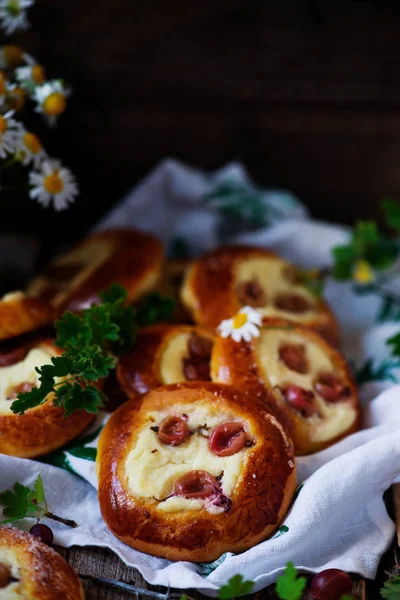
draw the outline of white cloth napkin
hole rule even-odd
[[[297,459],[299,483],[304,483],[282,527],[272,538],[240,555],[226,554],[212,563],[174,563],[137,552],[118,541],[108,530],[102,520],[97,502],[95,465],[91,449],[96,447],[98,429],[107,416],[99,415],[90,433],[70,444],[68,450],[57,452],[47,459],[51,464],[0,455],[0,491],[11,488],[15,481],[31,486],[39,472],[43,477],[50,510],[78,522],[76,530],[49,521],[55,535],[55,542],[67,547],[74,545],[107,547],[117,553],[126,564],[137,568],[149,583],[180,588],[196,588],[211,596],[233,575],[239,573],[255,582],[255,591],[275,581],[290,559],[298,568],[313,572],[335,567],[373,579],[381,557],[393,539],[394,525],[386,511],[382,496],[392,483],[400,479],[400,386],[394,384],[400,371],[395,365],[386,371],[392,379],[365,383],[361,386],[365,428],[322,452]],[[256,190],[241,165],[233,163],[213,175],[201,173],[174,161],[164,161],[107,216],[97,227],[134,226],[153,231],[170,247],[183,242],[193,251],[199,252],[228,240],[268,246],[295,263],[309,267],[329,265],[331,248],[347,240],[348,232],[345,228],[312,221],[307,218],[306,210],[287,192]],[[325,294],[340,321],[346,356],[360,367],[368,361],[376,369],[390,359],[385,340],[400,329],[400,324],[376,322],[381,299],[376,296],[358,296],[350,285],[330,282]],[[269,226],[257,230],[255,221],[227,214],[227,205],[237,206],[238,200],[249,208],[263,206]],[[28,530],[33,521],[26,519],[20,524]],[[214,196],[205,206],[205,194]]]

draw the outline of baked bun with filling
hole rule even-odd
[[[48,302],[58,315],[67,310],[77,312],[99,301],[99,293],[107,288],[113,283],[118,283],[127,289],[129,302],[135,301],[142,295],[155,288],[160,278],[164,256],[161,242],[151,234],[132,229],[103,231],[94,234],[80,242],[70,250],[53,261],[42,274],[33,279],[27,288],[28,294]]]
[[[292,444],[280,423],[271,415],[255,407],[254,402],[232,387],[204,382],[189,382],[161,387],[148,393],[139,404],[134,400],[128,401],[113,414],[103,430],[99,441],[97,463],[99,486],[99,502],[103,518],[113,534],[126,544],[140,551],[172,560],[197,561],[211,561],[228,551],[236,553],[249,549],[272,534],[281,523],[292,500],[296,485],[296,473]]]
[[[199,258],[188,271],[181,292],[182,301],[192,315],[195,322],[202,326],[217,327],[222,320],[232,317],[243,306],[251,306],[261,311],[263,317],[278,317],[292,320],[300,324],[310,327],[318,332],[335,346],[339,345],[339,332],[336,320],[326,303],[322,299],[315,296],[301,281],[301,276],[298,269],[272,252],[264,249],[238,246],[227,246],[208,253]]]
[[[328,446],[356,430],[360,420],[360,408],[357,390],[350,371],[342,355],[315,332],[298,324],[280,319],[265,319],[259,337],[254,337],[248,342],[244,341],[236,342],[230,337],[216,337],[212,354],[211,375],[213,380],[235,386],[252,398],[270,406],[272,402],[276,406],[273,411],[285,426],[293,440],[296,454],[306,454],[317,451]]]
[[[15,528],[0,526],[0,598],[6,600],[84,600],[84,592],[78,577],[72,568],[56,551],[44,544],[35,537]]]
[[[192,319],[190,313],[184,306],[181,301],[180,292],[185,276],[192,262],[190,259],[168,259],[165,263],[163,270],[162,277],[158,289],[161,294],[168,296],[174,299],[176,303],[174,314],[174,321],[181,323],[191,323]]]
[[[210,364],[214,335],[212,331],[201,327],[186,325],[171,325],[161,324],[147,327],[139,331],[135,346],[126,354],[121,357],[117,369],[117,377],[123,391],[129,398],[138,397],[163,384],[170,384],[188,381],[210,381]]]
[[[0,341],[14,337],[36,330],[52,321],[52,311],[49,305],[45,301],[27,296],[26,294],[20,291],[17,291],[6,294],[0,298]]]
[[[63,408],[54,406],[50,393],[47,400],[42,404],[28,410],[23,415],[15,414],[10,409],[19,392],[26,392],[39,385],[38,374],[35,369],[51,362],[51,357],[62,355],[62,350],[54,345],[51,340],[32,340],[15,347],[0,347],[0,453],[18,457],[31,458],[46,454],[62,446],[82,433],[90,424],[95,416],[84,411],[76,410],[66,418]]]

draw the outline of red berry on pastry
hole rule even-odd
[[[246,439],[242,424],[238,422],[228,422],[219,425],[213,430],[210,436],[210,448],[212,452],[218,456],[230,456],[240,451],[245,444]]]
[[[186,420],[182,417],[170,415],[161,421],[158,432],[158,436],[161,442],[165,444],[175,446],[180,444],[189,437],[190,431]]]

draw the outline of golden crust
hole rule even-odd
[[[255,406],[251,400],[229,386],[199,382],[194,382],[161,387],[148,393],[141,402],[129,401],[113,414],[104,429],[99,440],[97,464],[99,484],[99,503],[104,520],[115,536],[130,546],[144,552],[172,560],[203,561],[214,560],[226,551],[241,552],[255,545],[270,535],[281,523],[291,502],[296,485],[296,477],[292,446],[282,427],[274,417]],[[184,404],[201,402],[208,402],[217,411],[222,412],[226,409],[250,424],[256,445],[246,451],[252,452],[231,493],[232,505],[229,511],[211,515],[206,509],[167,513],[158,510],[153,502],[133,495],[129,490],[124,470],[125,461],[147,419],[148,412],[173,410],[177,402]]]
[[[5,295],[0,300],[0,340],[8,339],[38,329],[52,321],[52,311],[49,305],[45,302],[39,299],[29,297],[21,292],[17,292]]]
[[[61,447],[87,429],[95,416],[84,411],[76,410],[67,418],[62,407],[56,407],[50,399],[41,405],[27,411],[23,415],[9,414],[0,414],[0,453],[23,458],[32,458],[47,454]],[[62,350],[58,348],[49,340],[43,340],[36,344],[30,342],[30,347],[43,347],[55,356],[62,354]]]
[[[333,373],[339,376],[351,393],[344,399],[356,413],[356,417],[353,422],[331,438],[324,441],[313,441],[313,426],[297,411],[292,409],[282,398],[281,394],[272,386],[261,366],[258,350],[259,346],[259,338],[253,338],[251,342],[234,342],[231,337],[223,338],[218,336],[215,341],[212,355],[211,372],[213,381],[217,381],[234,386],[256,401],[266,405],[270,411],[279,419],[293,439],[296,455],[307,454],[323,449],[349,434],[357,430],[360,420],[360,408],[357,389],[351,371],[342,355],[317,333],[304,326],[284,320],[275,318],[264,320],[264,327],[274,329],[281,328],[285,329],[289,340],[292,334],[299,335],[303,340],[306,348],[308,341],[317,345],[333,364]]]
[[[72,568],[56,551],[42,543],[36,537],[15,528],[0,526],[0,557],[4,556],[4,564],[10,568],[5,559],[7,555],[12,554],[17,564],[20,583],[18,587],[18,596],[31,600],[84,600],[84,591],[76,573]]]
[[[226,246],[215,250],[204,255],[197,260],[188,271],[181,292],[181,298],[183,303],[190,312],[195,322],[201,325],[209,327],[217,327],[223,319],[229,318],[236,314],[242,305],[235,290],[235,270],[238,264],[245,260],[258,259],[267,259],[280,262],[283,268],[293,267],[274,253],[266,249],[241,246]],[[314,305],[312,313],[295,319],[316,330],[335,346],[339,346],[339,331],[337,321],[326,303],[321,299],[314,298]]]
[[[66,253],[53,261],[43,273],[35,278],[28,286],[28,294],[48,301],[58,315],[67,310],[78,311],[99,300],[99,293],[107,288],[113,283],[118,283],[127,289],[128,301],[132,302],[148,291],[155,288],[160,278],[164,255],[161,242],[151,234],[132,229],[117,229],[96,233],[80,242]]]
[[[184,306],[181,301],[180,294],[180,290],[187,271],[192,263],[192,261],[188,259],[168,259],[165,263],[160,283],[158,287],[160,293],[167,296],[171,297],[176,301],[176,305],[174,313],[174,321],[181,323],[191,323],[192,319],[190,313]]]
[[[139,398],[144,394],[166,383],[162,378],[160,371],[160,366],[165,348],[173,337],[181,333],[194,334],[214,340],[214,334],[208,329],[196,326],[159,324],[147,327],[139,331],[135,345],[132,350],[121,357],[116,370],[117,378],[122,389],[128,398]]]

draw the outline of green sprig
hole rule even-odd
[[[234,576],[229,579],[227,584],[220,587],[218,594],[218,598],[221,600],[230,600],[242,596],[249,594],[252,590],[254,586],[254,582],[249,580],[245,580],[242,575],[239,574]]]
[[[101,304],[94,305],[78,314],[67,312],[55,323],[57,334],[55,344],[64,350],[63,355],[51,358],[51,363],[36,368],[40,385],[28,392],[18,394],[17,398],[11,405],[11,410],[16,414],[22,414],[27,410],[44,403],[50,393],[54,393],[53,404],[64,409],[66,416],[78,409],[91,413],[99,412],[107,398],[94,383],[107,376],[116,366],[117,356],[125,352],[133,345],[139,325],[149,324],[161,319],[166,320],[170,317],[174,309],[174,300],[156,294],[150,295],[140,302],[137,309],[131,306],[126,306],[127,294],[126,289],[115,283],[110,289],[100,294]]]
[[[400,600],[400,576],[394,575],[390,575],[388,579],[384,583],[383,587],[380,590],[380,596],[386,600]]]
[[[12,490],[7,490],[0,493],[0,504],[3,505],[3,514],[6,518],[0,524],[7,524],[14,523],[28,517],[32,517],[38,519],[45,517],[61,522],[71,527],[77,527],[75,521],[64,519],[50,512],[48,508],[43,481],[39,474],[32,489],[23,485],[18,482],[15,483]]]
[[[297,570],[292,562],[288,562],[285,570],[282,575],[278,577],[276,584],[276,593],[281,600],[300,600],[307,581],[305,577],[301,576],[298,576]]]

